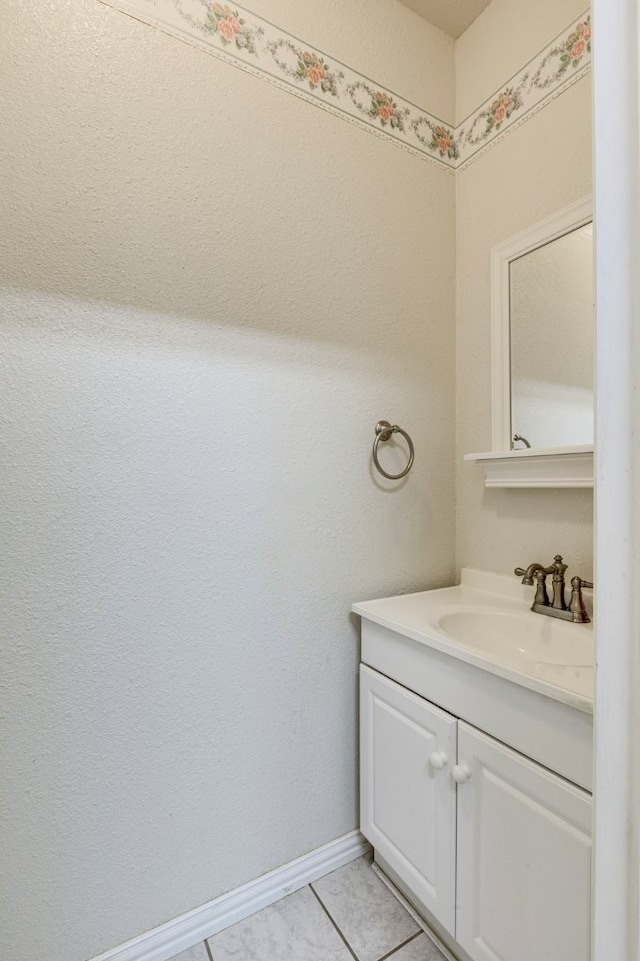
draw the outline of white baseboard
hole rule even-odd
[[[91,961],[167,961],[187,949],[301,888],[371,850],[370,846],[361,834],[356,830],[185,914],[96,957]]]

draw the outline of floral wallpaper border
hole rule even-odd
[[[442,120],[304,42],[239,5],[198,0],[100,0],[102,2],[281,87],[424,158],[455,172],[467,166],[490,146],[586,74],[591,66],[591,21],[588,12],[577,18],[505,85],[457,126]]]
[[[515,76],[456,127],[455,140],[458,156],[457,169],[463,169],[488,147],[496,142],[510,130],[518,126],[588,73],[591,66],[592,31],[590,14],[586,11],[558,35]]]

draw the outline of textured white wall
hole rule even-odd
[[[358,627],[348,608],[353,600],[439,585],[453,578],[454,177],[314,107],[91,0],[29,4],[8,0],[0,12],[5,77],[2,86],[2,358],[0,514],[3,625],[0,706],[3,733],[0,799],[0,955],[8,961],[81,961],[351,830],[357,824],[355,752]],[[384,416],[413,433],[416,464],[406,484],[387,484],[371,474],[369,452],[375,421]],[[384,72],[388,63],[386,9],[393,20],[397,5],[378,3],[376,17],[362,20],[360,42]],[[425,59],[438,37],[424,27]],[[441,58],[446,62],[452,46],[442,37]]]
[[[573,571],[589,579],[593,569],[592,544],[593,493],[589,490],[486,490],[482,470],[463,461],[464,453],[491,450],[491,415],[490,248],[591,192],[591,95],[589,79],[585,77],[456,176],[457,253],[457,359],[456,456],[457,564],[510,573],[516,566],[562,553]],[[573,0],[536,5],[537,28],[530,32],[517,26],[523,0],[495,0],[462,37],[456,50],[458,103],[467,102],[476,93],[468,88],[473,79],[462,61],[467,57],[480,68],[490,54],[495,59],[491,71],[500,70],[503,83],[513,71],[512,54],[517,47],[521,65],[536,54],[545,41],[540,42],[541,29],[548,41],[580,11]],[[497,62],[502,49],[504,63]]]

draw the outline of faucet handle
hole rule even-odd
[[[571,580],[571,586],[572,590],[569,608],[574,622],[583,623],[588,623],[590,619],[585,609],[582,593],[582,588],[593,588],[593,583],[585,580],[575,575]]]
[[[543,570],[537,570],[534,575],[537,585],[535,596],[532,609],[538,606],[548,607],[550,603],[546,587],[546,572]]]
[[[573,576],[571,580],[571,584],[572,588],[580,589],[582,588],[593,589],[594,585],[593,583],[586,580],[577,576]]]

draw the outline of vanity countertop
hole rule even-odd
[[[460,585],[452,587],[356,603],[351,609],[362,617],[435,650],[586,713],[593,713],[594,681],[594,640],[592,624],[575,624],[530,612],[534,589],[521,585],[517,578],[463,568]],[[444,630],[442,624],[461,624],[465,632],[460,636],[454,636],[458,629]],[[484,623],[491,638],[488,647],[484,642]],[[591,612],[591,596],[585,592],[586,607]]]

